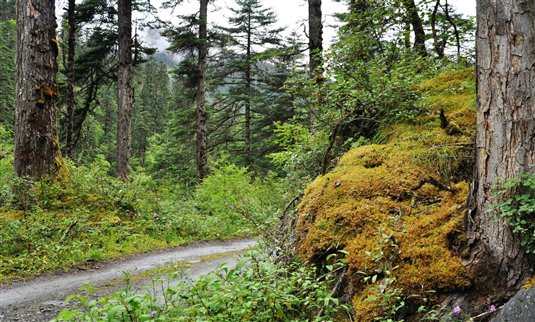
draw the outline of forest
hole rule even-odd
[[[532,0],[472,1],[438,0],[297,0],[289,1],[237,0],[0,0],[0,321],[453,321],[535,321],[535,5]]]

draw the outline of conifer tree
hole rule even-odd
[[[199,28],[198,45],[198,75],[197,94],[196,98],[197,108],[196,112],[197,118],[197,136],[196,134],[197,148],[196,162],[197,168],[197,176],[199,180],[204,179],[208,173],[207,168],[207,124],[206,101],[206,83],[207,73],[206,69],[207,65],[208,47],[208,34],[207,30],[208,16],[208,0],[200,0]]]
[[[61,90],[63,95],[59,99],[64,98],[64,102],[67,108],[60,123],[62,127],[62,138],[64,139],[66,152],[72,158],[78,157],[83,153],[84,145],[90,142],[88,119],[96,117],[95,112],[101,108],[108,112],[111,104],[107,104],[105,108],[98,104],[104,101],[102,95],[107,96],[109,87],[117,82],[118,24],[117,0],[82,0],[77,2],[73,8],[70,2],[64,17],[63,43],[67,45],[64,54],[63,72],[67,84]],[[134,66],[143,62],[147,56],[154,53],[154,49],[145,47],[134,37],[132,48],[132,62]],[[150,7],[144,6],[145,2],[134,2],[132,10],[143,11],[150,10]],[[110,162],[116,159],[112,156]],[[115,141],[115,134],[111,136]],[[72,15],[74,7],[74,20]],[[116,99],[111,103],[115,104]],[[75,36],[73,40],[71,35]]]
[[[208,0],[199,0],[199,12],[193,15],[187,16],[181,16],[182,24],[176,27],[167,29],[163,34],[171,40],[171,45],[169,50],[176,53],[186,54],[184,60],[179,66],[177,73],[183,76],[184,85],[190,89],[195,88],[195,92],[194,96],[196,104],[196,159],[197,177],[200,181],[208,174],[207,163],[207,141],[208,137],[207,128],[206,96],[207,80],[207,60],[211,41],[208,34]],[[176,1],[171,4],[176,5],[182,1]],[[196,59],[196,68],[194,61]]]
[[[5,128],[9,130],[13,130],[14,122],[15,90],[15,77],[16,73],[15,64],[15,60],[16,54],[14,45],[16,42],[16,27],[15,20],[0,20],[0,89],[0,123]]]
[[[119,52],[118,71],[118,109],[117,142],[116,176],[123,181],[127,181],[129,176],[129,168],[131,149],[131,111],[133,99],[132,78],[132,0],[118,0],[118,48]]]
[[[159,133],[163,133],[170,114],[171,104],[171,100],[170,77],[169,78],[167,67],[161,63],[152,60],[143,64],[136,68],[135,85],[136,83],[135,98],[132,110],[132,157],[135,158],[139,165],[145,166],[145,155],[149,145],[149,141],[151,137]]]
[[[243,114],[243,150],[245,164],[249,165],[253,162],[251,134],[252,124],[254,120],[254,114],[259,112],[254,107],[260,101],[255,99],[260,93],[259,88],[262,83],[266,83],[265,75],[269,67],[265,63],[273,54],[273,48],[281,44],[279,33],[284,29],[274,27],[277,21],[275,13],[269,8],[263,6],[260,0],[237,0],[235,8],[230,8],[232,16],[229,20],[229,26],[220,28],[228,33],[229,40],[227,44],[230,48],[226,51],[225,64],[225,71],[227,87],[225,100],[235,115]]]
[[[74,94],[75,80],[75,61],[76,39],[77,26],[76,17],[76,5],[75,0],[69,0],[67,11],[68,34],[67,49],[68,52],[67,57],[67,79],[66,102],[67,107],[66,120],[66,153],[69,158],[73,159],[74,146],[73,135],[75,98]]]
[[[321,76],[322,72],[321,68],[318,72],[317,68],[322,66],[323,36],[322,10],[321,6],[322,4],[321,0],[308,0],[308,8],[309,40],[309,65],[310,73],[311,77]]]

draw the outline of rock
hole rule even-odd
[[[522,289],[518,291],[516,295],[512,297],[496,315],[490,322],[531,322],[535,321],[535,287],[530,287],[532,288],[526,290]]]

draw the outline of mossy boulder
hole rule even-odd
[[[472,144],[475,128],[474,73],[472,69],[444,73],[420,85],[423,104],[427,112],[414,123],[395,124],[381,130],[388,138],[384,144],[366,145],[349,151],[342,157],[333,171],[318,178],[308,186],[299,209],[297,250],[306,260],[323,263],[330,255],[341,249],[347,252],[347,291],[352,297],[356,321],[371,321],[378,317],[399,317],[417,306],[435,301],[440,294],[464,289],[470,286],[470,279],[457,253],[463,237],[463,217],[471,172]],[[454,135],[440,127],[439,114],[440,109],[457,129]],[[403,301],[405,307],[398,306]]]

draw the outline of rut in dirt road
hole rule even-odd
[[[91,284],[97,288],[97,295],[102,295],[116,291],[125,286],[121,283],[125,273],[135,276],[162,266],[179,263],[191,264],[191,268],[186,277],[193,278],[203,275],[213,270],[222,262],[232,261],[237,255],[254,245],[256,241],[248,240],[233,240],[235,241],[203,243],[178,248],[161,252],[139,255],[129,259],[103,264],[101,268],[93,271],[82,271],[70,272],[57,276],[41,276],[29,281],[7,286],[0,286],[0,321],[48,321],[65,307],[63,301],[69,294],[76,293],[82,285]]]

